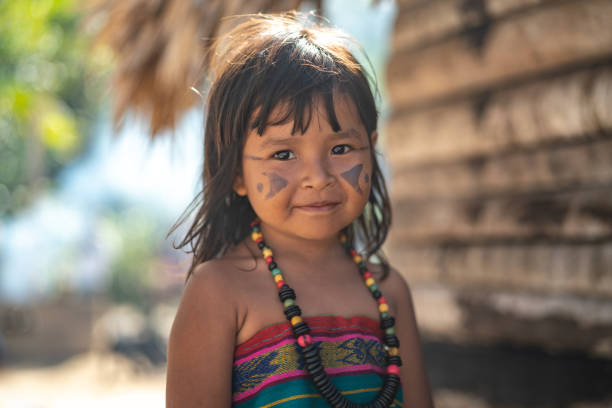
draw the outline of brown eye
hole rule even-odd
[[[337,145],[332,148],[332,153],[336,155],[340,155],[345,154],[354,149],[350,146],[346,144],[340,144],[342,145]]]
[[[295,154],[292,151],[288,150],[284,150],[276,152],[273,155],[274,158],[282,161],[286,161],[295,158]]]

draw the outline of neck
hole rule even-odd
[[[345,257],[343,248],[339,242],[338,236],[335,235],[331,237],[319,239],[308,239],[281,233],[262,223],[260,227],[266,244],[271,248],[276,257],[287,258],[291,258],[306,264],[316,264],[340,257]]]

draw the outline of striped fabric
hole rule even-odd
[[[289,324],[285,322],[264,328],[248,340],[236,347],[234,356],[232,394],[233,406],[242,408],[253,407],[277,408],[294,407],[330,407],[323,397],[319,394],[305,369]],[[384,347],[381,340],[383,334],[376,320],[363,316],[356,316],[348,318],[337,316],[319,316],[303,318],[310,325],[313,341],[319,345],[323,366],[335,385],[351,401],[361,403],[372,401],[382,386],[382,376],[386,364]],[[400,389],[392,407],[401,407],[402,395]]]

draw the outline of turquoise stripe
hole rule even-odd
[[[238,405],[234,405],[234,407],[243,408],[259,408],[263,407],[270,408],[302,408],[306,407],[313,408],[329,408],[329,404],[321,397],[310,379],[306,378],[304,379],[297,379],[265,388],[257,393],[255,397]],[[377,394],[382,384],[382,378],[376,374],[352,374],[352,375],[333,377],[331,379],[338,389],[345,394],[349,400],[358,403],[366,403],[372,401]],[[402,399],[402,394],[400,389],[395,399],[401,403]],[[351,393],[352,390],[363,390],[356,393]],[[395,404],[391,407],[397,407],[401,405]]]

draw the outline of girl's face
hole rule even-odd
[[[322,103],[316,103],[311,122],[306,133],[291,134],[293,122],[275,126],[268,126],[261,137],[254,129],[247,137],[242,154],[242,174],[235,179],[234,189],[238,195],[246,195],[263,225],[285,235],[307,239],[328,239],[337,237],[338,232],[361,215],[369,197],[372,172],[371,150],[375,143],[378,134],[367,135],[353,102],[347,97],[341,96],[336,98],[334,107],[341,130],[335,133],[329,123]]]

